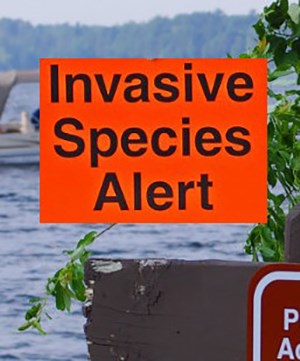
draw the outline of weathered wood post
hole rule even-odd
[[[265,264],[261,263],[220,261],[142,260],[108,260],[90,259],[86,266],[85,279],[90,288],[91,301],[85,309],[87,318],[86,331],[90,356],[92,361],[115,361],[119,360],[142,361],[175,361],[192,360],[215,361],[246,361],[247,325],[247,297],[249,282],[254,273]],[[286,224],[286,261],[291,262],[300,262],[300,204],[289,214]]]

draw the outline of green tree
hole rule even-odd
[[[269,84],[268,92],[271,105],[268,120],[268,224],[258,224],[251,231],[247,240],[245,249],[247,253],[252,254],[253,260],[284,261],[284,231],[286,215],[291,208],[299,201],[300,181],[300,144],[299,140],[300,120],[300,19],[300,2],[289,4],[288,0],[276,0],[270,6],[266,7],[254,27],[258,37],[258,43],[249,54],[241,54],[241,57],[267,57],[269,66],[268,80]],[[289,84],[278,90],[278,80],[280,85]],[[277,83],[277,87],[272,84]]]
[[[250,47],[253,31],[250,26],[257,17],[253,14],[242,16],[228,16],[219,11],[212,13],[196,13],[188,15],[180,15],[171,19],[160,17],[155,18],[149,22],[137,24],[132,22],[119,26],[106,27],[102,26],[85,26],[80,24],[72,25],[67,24],[55,25],[40,25],[34,26],[28,22],[18,20],[0,19],[0,70],[38,68],[40,58],[55,57],[94,57],[98,58],[119,57],[144,57],[148,58],[161,57],[225,57],[228,51],[235,56]]]

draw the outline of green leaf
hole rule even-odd
[[[285,94],[288,96],[297,95],[295,96],[300,96],[300,90],[296,90],[292,89],[292,90],[285,91]]]
[[[276,207],[280,207],[281,206],[285,199],[285,198],[284,194],[280,194],[278,195],[274,195],[273,199]]]
[[[285,21],[286,11],[286,1],[288,0],[284,0],[280,2],[279,6],[278,7],[277,2],[273,2],[270,7],[265,8],[265,17],[270,26],[275,29],[279,29],[281,26]]]
[[[251,56],[249,54],[245,53],[241,54],[240,53],[239,58],[251,58]]]
[[[275,173],[273,171],[269,171],[268,174],[268,183],[273,187],[275,187],[277,183],[277,179]]]
[[[286,54],[287,45],[285,42],[281,42],[280,44],[279,42],[274,50],[274,61],[277,67],[284,66],[284,65],[288,67],[290,66],[290,63],[286,61],[287,52]]]
[[[280,0],[280,5],[279,5],[281,10],[284,15],[285,17],[287,13],[289,8],[289,4],[288,0]]]
[[[275,129],[274,123],[270,121],[268,124],[268,128],[267,126],[268,132],[268,138],[271,142],[272,141],[274,137]]]
[[[84,251],[80,257],[79,259],[81,264],[84,265],[87,259],[91,256],[91,252],[85,251]]]
[[[56,302],[56,307],[57,309],[62,311],[66,309],[64,294],[64,289],[59,282],[55,287],[54,292],[54,294]]]
[[[70,311],[71,307],[71,303],[72,293],[66,288],[65,287],[63,294],[65,309],[68,311]]]
[[[266,32],[265,25],[262,19],[259,19],[255,25],[253,25],[254,30],[255,28],[256,33],[258,36],[259,40],[262,40],[265,36]]]
[[[72,250],[63,250],[63,254],[66,254],[70,256],[72,255],[74,251]]]
[[[38,297],[32,297],[34,298],[30,298],[29,301],[30,304],[36,303],[41,301],[42,300]]]
[[[71,254],[70,252],[70,256],[71,262],[73,262],[79,259],[80,259],[80,258],[85,251],[84,247],[77,246],[77,248],[73,251],[72,252]]]
[[[73,264],[72,267],[72,277],[70,283],[71,288],[74,292],[77,299],[81,301],[85,301],[85,290],[86,288],[84,282],[84,272],[83,265],[81,264]]]
[[[41,335],[45,336],[46,334],[47,333],[43,330],[39,321],[34,321],[36,322],[33,322],[32,326],[36,328]]]
[[[18,328],[18,331],[24,331],[30,328],[31,326],[32,328],[32,322],[27,322],[25,323]]]
[[[282,77],[293,74],[294,72],[293,70],[289,68],[284,70],[276,69],[268,74],[268,81],[271,82],[281,77]]]
[[[41,309],[42,306],[41,303],[37,303],[39,304],[33,306],[26,312],[25,317],[26,320],[31,320],[32,318],[36,318],[38,314]]]
[[[93,243],[97,235],[97,233],[96,231],[92,231],[85,235],[84,238],[79,241],[76,247],[77,248],[82,247],[86,247]]]
[[[74,278],[70,283],[71,287],[75,294],[77,299],[78,300],[82,302],[85,301],[86,298],[85,293],[86,288],[84,284],[82,279],[78,278]]]
[[[266,262],[274,260],[275,252],[274,250],[270,248],[263,244],[260,246],[260,250],[264,261],[266,261]]]
[[[300,20],[300,6],[295,3],[291,3],[288,9],[288,14],[293,22],[296,24],[299,24]]]
[[[297,60],[299,61],[300,47],[300,39],[298,39],[300,38],[296,39],[293,41],[291,46],[293,51],[295,52]]]

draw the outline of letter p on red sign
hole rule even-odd
[[[256,273],[251,282],[248,298],[248,361],[300,360],[300,265],[296,264],[279,264],[264,267]]]

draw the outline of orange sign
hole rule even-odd
[[[248,361],[293,360],[300,360],[300,265],[292,264],[278,264],[264,267],[255,275],[251,283],[249,294],[248,335]]]
[[[41,197],[40,211],[41,222],[262,222],[266,222],[267,194],[267,68],[266,59],[42,59],[40,72],[41,86]]]

